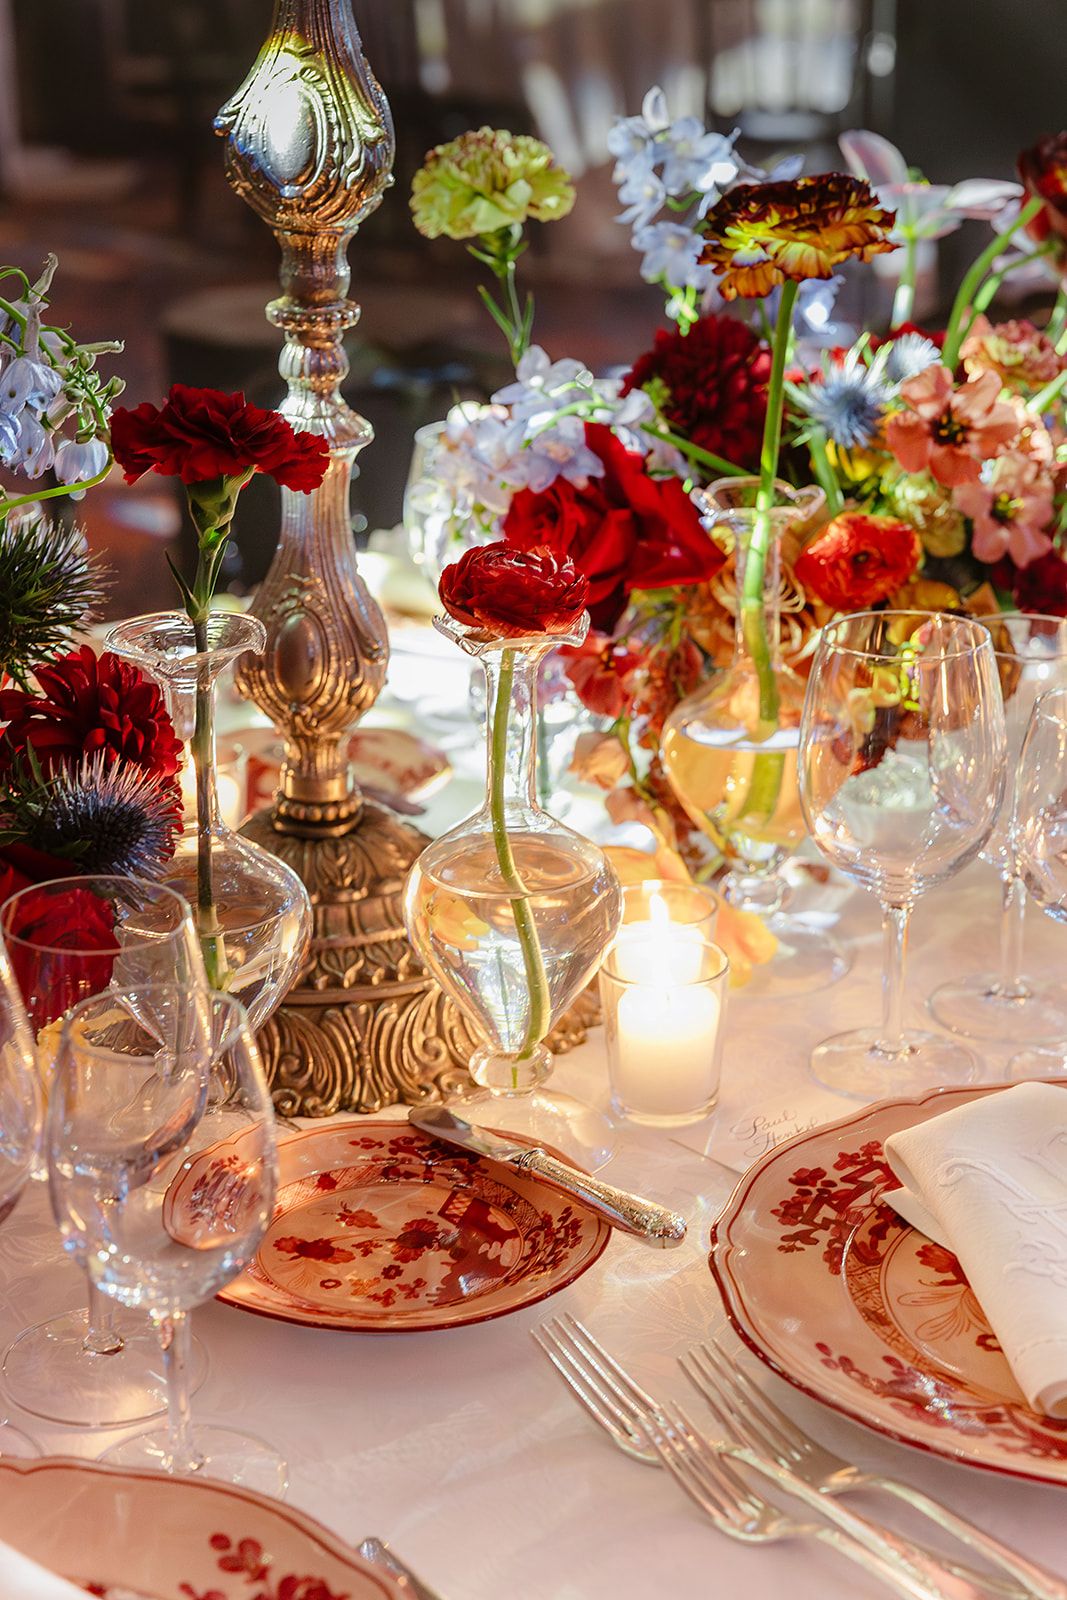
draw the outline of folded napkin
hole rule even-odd
[[[1067,1090],[1050,1084],[1026,1083],[985,1095],[891,1136],[884,1145],[889,1165],[904,1187],[883,1196],[908,1222],[956,1255],[1031,1408],[1052,1417],[1067,1418]]]
[[[45,1568],[0,1540],[0,1594],[4,1600],[86,1600],[86,1591]]]

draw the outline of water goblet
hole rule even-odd
[[[1027,895],[1053,920],[1067,924],[1067,686],[1059,686],[1043,693],[1034,704],[1019,757],[1011,840],[1011,846]],[[1061,1041],[1060,1048],[1033,1047],[1014,1056],[1009,1065],[1010,1075],[1017,1078],[1062,1076],[1067,1074],[1067,1058]]]
[[[882,905],[885,947],[883,1022],[835,1036],[818,1045],[810,1058],[814,1077],[832,1089],[866,1099],[919,1092],[937,1084],[973,1082],[979,1075],[978,1057],[958,1040],[904,1028],[904,962],[910,913],[918,896],[955,874],[982,849],[995,823],[1005,783],[1006,732],[996,662],[989,630],[973,620],[939,613],[882,611],[843,617],[822,630],[807,690],[800,740],[800,794],[816,847],[849,877],[876,893]]]
[[[991,630],[1004,703],[1010,779],[996,826],[982,851],[982,857],[997,868],[1002,886],[999,971],[973,974],[941,985],[930,997],[929,1008],[935,1020],[957,1034],[976,1039],[1008,1039],[1021,1044],[1067,1036],[1067,984],[1036,979],[1024,974],[1023,941],[1027,896],[1010,843],[1015,784],[1021,747],[1035,700],[1048,689],[1067,683],[1067,618],[1015,612],[980,618]]]
[[[147,1309],[159,1335],[167,1384],[168,1424],[126,1438],[103,1454],[103,1460],[127,1467],[155,1467],[178,1475],[200,1474],[278,1494],[287,1486],[286,1464],[270,1444],[240,1430],[192,1422],[189,1392],[189,1311],[221,1290],[250,1264],[271,1220],[277,1181],[275,1128],[270,1095],[246,1013],[234,997],[170,984],[108,991],[76,1005],[64,1021],[45,1134],[53,1210],[67,1247],[85,1266],[99,1291],[125,1306]]]
[[[19,992],[4,949],[0,944],[0,1224],[12,1213],[32,1170],[40,1138],[42,1118],[42,1099],[31,1038]],[[0,1456],[35,1456],[38,1448],[22,1431],[0,1417]]]
[[[84,876],[56,880],[22,890],[0,906],[0,936],[25,1003],[46,1096],[63,1018],[81,1000],[116,986],[137,988],[161,981],[176,982],[190,990],[207,986],[189,905],[176,892],[155,882],[120,876]],[[90,1282],[88,1307],[52,1317],[23,1331],[6,1352],[3,1367],[7,1390],[23,1409],[46,1420],[73,1426],[123,1426],[162,1413],[166,1402],[157,1342],[149,1328],[119,1327],[112,1302],[100,1296]],[[207,1367],[203,1352],[197,1345],[195,1381],[199,1384]]]

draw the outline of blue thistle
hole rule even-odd
[[[885,376],[892,384],[900,384],[919,374],[931,365],[941,362],[941,354],[931,340],[918,333],[906,333],[894,339],[889,347],[885,362]]]
[[[34,817],[27,830],[29,843],[48,854],[72,858],[79,872],[157,878],[173,854],[181,819],[175,788],[130,763],[106,763],[102,754],[84,758],[79,767],[60,771],[39,794]]]
[[[831,441],[844,450],[869,446],[877,436],[890,395],[889,388],[878,373],[857,362],[827,371],[821,382],[811,384],[804,393],[803,406]]]

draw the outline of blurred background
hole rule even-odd
[[[406,205],[411,176],[430,146],[484,122],[546,139],[578,182],[578,205],[566,221],[538,231],[523,268],[538,301],[537,339],[554,356],[579,355],[597,370],[635,359],[662,318],[660,293],[641,284],[628,229],[618,226],[606,137],[614,117],[638,111],[646,88],[661,83],[674,116],[695,112],[725,132],[739,126],[743,153],[762,164],[799,149],[810,172],[841,166],[835,138],[846,127],[869,127],[890,137],[931,181],[1012,176],[1016,151],[1064,125],[1064,0],[707,0],[353,0],[366,53],[392,104],[398,132],[397,184],[350,248],[354,295],[365,311],[352,340],[348,400],[371,420],[378,438],[364,455],[354,503],[364,530],[398,522],[415,427],[442,416],[455,394],[486,395],[508,378],[499,337],[473,295],[475,267],[456,243],[427,244],[413,230]],[[35,275],[49,249],[60,256],[51,314],[85,340],[116,336],[127,342],[114,367],[127,381],[126,404],[160,400],[173,380],[243,390],[261,405],[278,401],[277,337],[262,312],[277,287],[274,239],[227,187],[211,118],[248,70],[269,27],[272,0],[0,0],[0,258]],[[154,477],[130,492],[112,479],[73,510],[116,571],[109,609],[116,616],[170,605],[173,595],[161,550],[182,541],[180,508],[169,483]],[[278,523],[272,483],[257,481],[243,498],[228,586],[241,591],[264,574]],[[932,250],[923,275],[921,315],[933,323],[946,308],[963,263],[985,240],[971,223]],[[882,306],[844,301],[851,317],[885,317],[891,285]]]

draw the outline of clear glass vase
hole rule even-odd
[[[164,880],[184,896],[193,910],[210,983],[242,1000],[254,1029],[263,1025],[296,980],[304,961],[312,930],[312,912],[306,889],[293,870],[274,855],[228,828],[220,814],[216,781],[215,742],[215,700],[218,678],[246,652],[262,653],[266,635],[260,620],[244,614],[217,612],[206,623],[206,648],[196,649],[192,624],[183,613],[160,613],[130,619],[108,630],[106,647],[131,660],[164,686],[176,730],[186,743],[186,793],[196,793],[177,848]]]
[[[566,1097],[536,1093],[551,1071],[552,1057],[543,1040],[595,974],[621,922],[623,894],[602,849],[554,819],[538,803],[536,781],[538,664],[557,645],[580,642],[580,634],[490,640],[447,620],[437,625],[483,664],[486,680],[487,730],[487,793],[483,805],[471,816],[428,846],[411,869],[405,891],[405,915],[410,937],[426,966],[484,1039],[470,1061],[471,1078],[486,1091],[471,1118],[534,1136],[593,1166],[605,1159],[610,1142],[606,1121],[590,1107]]]
[[[728,865],[720,888],[728,903],[760,915],[779,941],[773,960],[755,969],[750,990],[769,993],[811,992],[838,980],[850,965],[843,948],[827,932],[783,911],[789,891],[780,869],[806,836],[797,781],[797,750],[806,685],[781,657],[781,539],[788,529],[815,521],[825,504],[822,489],[775,483],[775,505],[765,513],[755,510],[757,478],[730,478],[712,484],[704,497],[704,527],[734,556],[737,603],[734,652],[731,664],[679,704],[668,719],[662,737],[662,759],[672,788],[690,818],[719,847]],[[750,582],[750,561],[761,559],[762,582]]]

